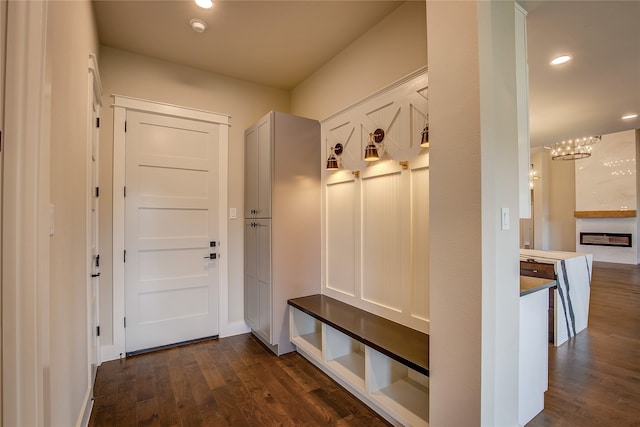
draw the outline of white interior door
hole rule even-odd
[[[219,244],[217,236],[218,212],[218,125],[199,121],[140,112],[128,111],[126,135],[125,259],[125,295],[126,349],[127,353],[218,335],[218,259],[210,259],[210,254],[216,255]]]

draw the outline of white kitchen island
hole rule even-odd
[[[533,277],[520,276],[520,280],[519,365],[519,425],[523,426],[544,409],[544,394],[548,388],[548,314],[549,294],[548,289],[556,285],[555,280]]]
[[[553,321],[553,344],[557,346],[562,344],[586,328],[588,323],[591,278],[593,258],[592,254],[568,252],[521,249],[520,253],[521,261],[534,262],[544,264],[553,264],[557,283],[557,285],[553,292],[553,308],[554,312]]]

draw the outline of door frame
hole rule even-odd
[[[228,225],[227,221],[228,199],[228,147],[230,116],[196,109],[118,95],[112,95],[114,100],[113,157],[113,260],[112,264],[113,292],[113,344],[101,347],[102,361],[114,360],[122,357],[126,354],[125,337],[125,268],[124,261],[125,241],[125,199],[124,195],[125,179],[125,124],[127,111],[138,111],[174,117],[203,121],[219,125],[218,146],[219,163],[218,167],[219,179],[218,205],[219,259],[218,315],[220,336],[228,335]]]
[[[94,281],[98,281],[98,290],[99,288],[99,278],[93,278],[94,269],[93,246],[100,241],[93,242],[93,236],[99,236],[99,224],[97,220],[94,225],[92,220],[93,198],[98,196],[94,187],[94,176],[98,174],[99,162],[92,160],[95,145],[99,143],[99,132],[100,108],[102,104],[102,86],[97,61],[96,54],[89,54],[88,65],[88,72],[90,76],[88,86],[87,118],[88,122],[87,133],[87,188],[86,225],[87,246],[86,250],[87,286],[87,297],[88,353],[89,385],[92,391],[95,373],[92,369],[92,365],[96,366],[100,365],[100,338],[96,329],[99,325],[99,290],[96,293],[96,304],[91,301],[91,289],[94,285]],[[92,340],[95,336],[96,342],[96,351],[95,360],[93,360]],[[92,231],[92,224],[97,228]],[[99,152],[99,148],[95,151]]]

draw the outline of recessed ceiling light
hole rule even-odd
[[[552,65],[558,65],[563,64],[571,60],[572,58],[571,56],[567,55],[561,55],[563,56],[559,56],[553,59],[551,62]]]
[[[629,120],[634,119],[638,117],[638,114],[634,113],[632,114],[627,114],[623,116],[622,117],[623,120]]]
[[[213,5],[213,4],[212,0],[195,0],[195,2],[198,6],[202,8],[207,9],[211,8]]]
[[[193,31],[197,33],[202,33],[206,30],[207,26],[205,22],[201,20],[197,19],[193,19],[191,20],[190,21],[190,25]]]

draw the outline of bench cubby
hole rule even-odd
[[[322,323],[316,319],[300,311],[292,310],[290,326],[291,342],[297,346],[303,348],[303,349],[316,357],[321,358],[322,354]]]
[[[324,361],[335,371],[359,390],[365,392],[365,346],[360,342],[350,337],[327,325],[323,325],[325,329]]]
[[[367,351],[368,361],[367,384],[368,392],[373,400],[377,402],[379,406],[387,408],[403,425],[420,426],[428,426],[429,396],[428,377],[370,348]]]

